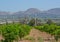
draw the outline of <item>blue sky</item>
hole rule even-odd
[[[27,10],[29,8],[38,8],[40,10],[47,10],[53,8],[60,8],[60,0],[0,0],[0,11],[7,11],[14,12],[22,10],[23,11]]]

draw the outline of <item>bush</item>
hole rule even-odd
[[[35,26],[35,28],[41,31],[47,32],[48,33],[52,35],[54,35],[54,36],[57,41],[59,37],[60,39],[60,26],[58,26],[54,24],[49,24],[51,25],[46,24],[42,26]]]
[[[20,39],[25,36],[28,35],[31,29],[30,26],[26,25],[21,25],[16,23],[14,24],[11,23],[11,24],[4,25],[6,24],[0,25],[1,29],[0,27],[0,35],[1,33],[5,40],[3,41],[5,42],[13,42],[13,40],[15,40],[19,38],[20,36]]]

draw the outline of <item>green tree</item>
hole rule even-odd
[[[47,24],[52,25],[50,24],[54,24],[54,22],[50,19],[48,19],[47,22]]]
[[[29,23],[27,23],[31,26],[34,26],[35,24],[35,19],[31,19]]]

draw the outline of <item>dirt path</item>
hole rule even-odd
[[[51,40],[51,39],[55,38],[50,36],[52,35],[45,33],[47,32],[42,32],[36,29],[32,29],[29,35],[31,37],[35,38],[35,41],[33,42],[38,42],[38,38],[41,37],[43,40],[43,42],[50,42]],[[33,41],[25,40],[23,40],[21,41],[19,42],[31,42]],[[55,40],[51,41],[54,42],[54,41]]]

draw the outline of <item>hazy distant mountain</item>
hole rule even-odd
[[[28,17],[32,17],[43,18],[60,18],[60,8],[56,8],[45,11],[41,11],[38,9],[34,8],[30,8],[30,9],[25,10],[27,11],[22,11],[16,12],[11,14],[10,12],[0,12],[0,19],[6,18],[7,16],[8,19],[12,19],[13,17],[16,18],[28,16]],[[36,17],[35,15],[36,13]]]
[[[35,8],[31,8],[27,10],[23,13],[28,14],[37,14],[41,12],[41,11]]]
[[[6,15],[11,13],[7,12],[0,11],[0,15]]]
[[[19,14],[23,13],[26,14],[36,14],[44,13],[48,14],[46,13],[51,14],[60,14],[60,8],[56,8],[45,11],[40,11],[39,9],[33,8],[29,8],[31,9],[27,9],[26,11],[21,11],[16,13],[16,14],[20,13]]]
[[[47,11],[48,13],[55,14],[60,14],[60,8],[53,8],[55,9],[51,9]]]

